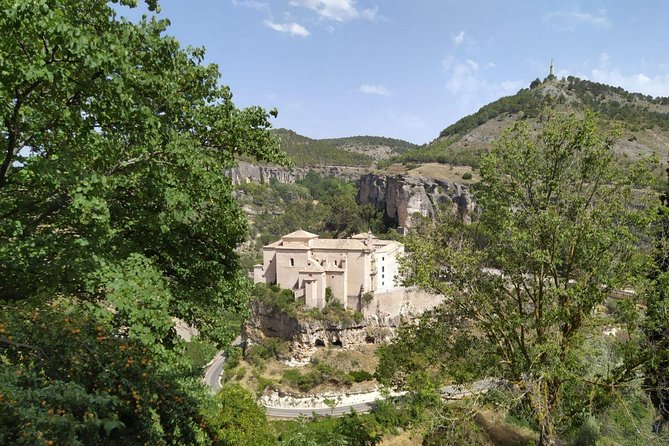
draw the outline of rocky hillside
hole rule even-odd
[[[330,139],[312,139],[287,129],[276,129],[271,132],[281,140],[281,147],[291,158],[297,166],[329,165],[369,167],[375,161],[387,159],[402,153],[416,146],[406,141],[391,138],[370,136],[359,136]]]
[[[440,135],[432,143],[411,149],[384,163],[401,162],[418,163],[435,162],[478,167],[480,155],[488,150],[502,131],[515,121],[520,119],[536,121],[545,107],[566,111],[581,113],[588,109],[596,112],[602,125],[606,127],[620,126],[623,134],[615,147],[622,159],[633,159],[642,154],[656,153],[664,163],[669,162],[669,98],[655,98],[637,93],[630,93],[621,88],[571,77],[560,79],[547,77],[544,81],[535,80],[529,88],[523,89],[513,96],[504,97],[484,106],[477,112],[463,118],[441,131]]]

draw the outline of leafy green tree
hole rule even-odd
[[[607,320],[595,314],[613,290],[642,284],[649,257],[641,250],[653,212],[640,210],[644,196],[637,190],[648,180],[647,169],[624,170],[615,163],[612,151],[613,135],[604,135],[596,128],[593,114],[582,118],[571,115],[544,115],[539,129],[531,129],[527,123],[517,123],[506,131],[483,163],[477,201],[482,211],[479,221],[464,231],[451,222],[423,228],[422,233],[406,242],[411,253],[405,266],[407,281],[449,296],[441,308],[425,317],[419,324],[400,333],[397,350],[406,350],[405,360],[393,358],[393,346],[384,352],[378,374],[387,382],[410,388],[428,387],[446,377],[470,380],[491,376],[505,379],[514,386],[523,408],[539,431],[541,445],[555,444],[558,432],[576,421],[583,410],[597,410],[594,401],[605,399],[608,387],[599,384],[615,382],[611,363],[594,368],[586,337],[602,333],[599,324]]]
[[[660,419],[657,425],[657,431],[661,431],[664,425],[669,424],[669,282],[669,190],[661,196],[661,206],[659,212],[659,219],[656,256],[656,269],[653,273],[655,287],[649,294],[647,303],[648,309],[645,323],[646,341],[642,356],[646,367],[646,376],[645,385],[656,408]],[[667,168],[668,185],[669,187],[669,168]]]
[[[254,445],[263,446],[276,444],[275,435],[268,422],[263,409],[256,403],[254,395],[237,384],[232,384],[224,387],[216,397],[221,404],[221,411],[211,422],[220,434],[213,444],[224,446],[239,446]]]
[[[134,23],[117,17],[116,10],[105,0],[0,0],[0,251],[0,443],[11,444],[207,444],[218,435],[206,421],[215,407],[188,365],[173,326],[176,317],[198,328],[204,338],[223,345],[234,336],[247,305],[249,287],[235,250],[246,234],[246,223],[232,196],[232,186],[222,173],[240,154],[280,163],[286,162],[268,131],[270,114],[257,106],[241,110],[234,105],[229,88],[221,85],[217,66],[203,64],[203,48],[182,49],[176,39],[165,34],[169,22],[151,16]],[[156,1],[146,1],[151,12],[157,9]],[[137,1],[121,0],[121,5],[134,6]]]

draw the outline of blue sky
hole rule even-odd
[[[273,126],[289,128],[307,136],[317,138],[359,135],[382,135],[423,143],[433,140],[443,128],[501,96],[515,93],[538,77],[546,77],[551,58],[555,60],[557,76],[573,75],[656,96],[669,96],[669,3],[665,0],[610,1],[476,0],[161,0],[161,16],[171,19],[169,32],[185,44],[207,48],[207,61],[218,64],[225,84],[231,86],[237,106],[259,105],[280,110]]]

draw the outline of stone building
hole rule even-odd
[[[398,274],[398,260],[404,251],[404,246],[397,241],[381,240],[369,233],[358,234],[347,239],[320,239],[317,235],[301,230],[283,236],[280,240],[263,247],[263,264],[254,266],[254,283],[276,283],[284,289],[289,289],[308,307],[323,308],[325,304],[326,288],[330,289],[334,298],[338,300],[345,308],[350,306],[357,309],[361,298],[367,292],[384,293],[397,287],[396,278]]]

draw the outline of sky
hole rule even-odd
[[[280,111],[273,127],[284,127],[313,138],[371,135],[394,137],[421,144],[434,140],[442,129],[500,97],[514,94],[536,78],[546,78],[553,58],[557,77],[572,75],[654,96],[669,96],[669,2],[665,0],[601,0],[579,1],[505,0],[162,0],[160,16],[172,22],[168,32],[185,46],[206,47],[206,61],[219,65],[223,83],[230,86],[238,107],[257,105]],[[137,17],[137,10],[128,16]]]

